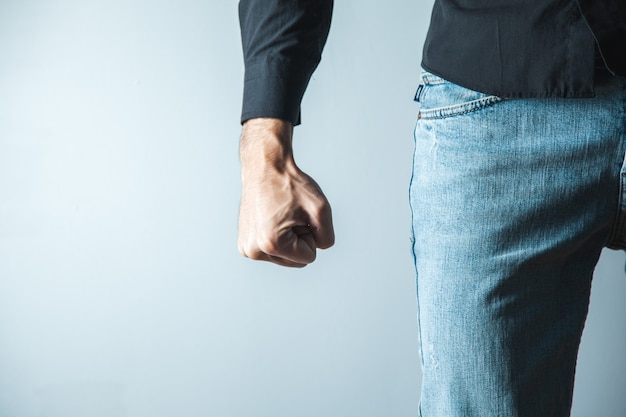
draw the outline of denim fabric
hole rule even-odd
[[[624,221],[626,209],[624,156],[626,135],[626,80],[600,74],[596,83],[597,97],[582,99],[503,99],[463,88],[425,72],[419,97],[420,109],[415,131],[415,152],[410,197],[413,219],[413,250],[416,268],[423,383],[420,411],[422,417],[558,417],[569,416],[578,348],[588,308],[592,274],[603,247],[625,248],[626,236]]]

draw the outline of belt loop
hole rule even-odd
[[[423,84],[420,84],[418,87],[414,97],[414,101],[416,102],[420,102],[424,86]]]

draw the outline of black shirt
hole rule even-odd
[[[423,67],[440,76],[468,88],[505,97],[593,97],[594,62],[595,50],[599,51],[609,71],[616,75],[626,76],[626,0],[436,0],[423,54]],[[245,69],[242,121],[256,117],[275,117],[297,124],[300,119],[299,107],[308,82],[320,59],[330,26],[333,0],[240,0],[239,9]]]
[[[422,67],[450,81],[475,90],[504,97],[590,97],[594,95],[593,89],[596,47],[600,51],[610,71],[626,76],[626,0],[436,0],[424,49]]]

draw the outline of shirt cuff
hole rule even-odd
[[[268,60],[268,62],[248,65],[245,72],[243,101],[241,123],[252,118],[263,117],[276,118],[288,121],[295,125],[300,124],[300,104],[312,72],[312,65],[308,63],[301,63],[279,60]]]

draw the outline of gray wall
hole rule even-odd
[[[317,263],[297,272],[242,259],[235,248],[239,184],[237,148],[242,71],[235,1],[1,0],[0,5],[0,351],[0,417],[170,417],[174,415],[228,417],[415,416],[420,384],[415,317],[414,278],[409,249],[409,214],[406,195],[416,106],[411,100],[418,80],[420,52],[432,2],[411,0],[393,2],[338,0],[328,48],[303,103],[303,125],[297,129],[295,153],[300,166],[319,181],[334,206],[337,246],[320,254]],[[589,322],[581,353],[574,416],[622,416],[625,411],[625,284],[622,253],[606,252],[598,270]]]

